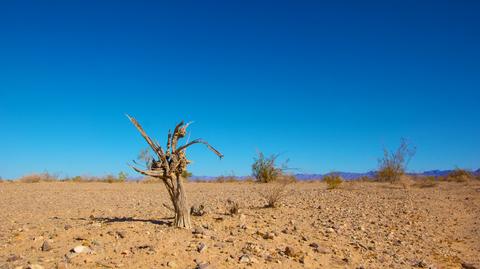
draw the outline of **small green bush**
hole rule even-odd
[[[377,172],[376,177],[377,181],[382,182],[388,182],[392,183],[399,182],[401,178],[405,173],[407,165],[416,152],[416,149],[410,145],[406,139],[402,138],[399,146],[396,151],[389,151],[388,149],[384,149],[384,156],[379,159],[379,168]]]
[[[327,189],[335,189],[339,187],[343,182],[343,180],[339,175],[335,174],[329,174],[324,177],[323,180],[327,185]]]
[[[258,157],[254,159],[254,163],[252,165],[252,175],[256,178],[258,182],[266,183],[274,181],[282,174],[282,169],[277,167],[275,163],[279,155],[272,155],[269,157],[264,156],[263,152],[259,152]]]

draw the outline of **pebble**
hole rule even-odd
[[[44,267],[38,264],[32,264],[27,267],[29,269],[44,269]]]
[[[173,261],[169,261],[168,263],[167,261],[167,266],[171,268],[176,268],[177,266],[177,264]]]
[[[207,245],[204,243],[202,242],[198,244],[197,247],[197,251],[200,253],[204,252],[207,248]]]
[[[84,253],[90,253],[92,252],[90,248],[86,246],[80,245],[75,247],[71,250],[75,253],[79,253],[77,254]]]
[[[295,257],[299,255],[298,251],[294,248],[290,246],[287,246],[285,249],[285,254],[290,257]]]
[[[205,233],[205,232],[204,228],[200,227],[195,227],[192,232],[193,234],[197,234],[204,235]]]
[[[239,262],[242,263],[250,263],[252,260],[250,256],[246,254],[242,255],[239,258]]]
[[[48,241],[44,241],[41,247],[41,250],[44,251],[50,251],[52,248],[49,242]]]
[[[268,232],[264,234],[263,237],[265,239],[273,239],[275,238],[275,234],[272,232]]]

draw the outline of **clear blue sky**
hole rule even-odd
[[[124,171],[134,174],[126,165],[146,145],[124,114],[135,116],[152,137],[165,142],[167,131],[182,119],[195,121],[191,128],[193,138],[201,137],[209,141],[226,155],[222,161],[201,146],[192,148],[190,169],[195,175],[249,174],[251,162],[258,148],[268,154],[282,152],[301,173],[322,173],[337,170],[355,172],[375,170],[383,146],[394,148],[402,137],[408,137],[417,147],[417,153],[409,168],[414,171],[460,167],[474,169],[480,168],[480,1],[268,1],[165,1],[19,1],[0,1],[0,177],[10,178],[37,171],[47,171],[71,176],[79,174],[99,175]]]

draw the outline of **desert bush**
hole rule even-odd
[[[122,171],[122,172],[119,173],[118,176],[117,180],[120,182],[124,182],[126,181],[128,176],[127,173],[126,173]]]
[[[384,149],[384,153],[383,157],[379,161],[379,168],[377,172],[376,177],[377,181],[384,182],[398,182],[404,174],[407,166],[412,157],[415,155],[416,149],[410,145],[406,139],[402,138],[399,146],[396,151],[389,151],[388,149]]]
[[[289,183],[285,182],[277,182],[270,184],[263,191],[262,189],[260,193],[262,197],[266,202],[267,203],[265,207],[271,208],[275,208],[278,207],[285,198],[288,197],[289,193],[287,189],[287,187]]]
[[[239,213],[240,209],[240,207],[238,202],[233,200],[229,198],[227,201],[227,214],[232,215],[237,215]]]
[[[214,182],[219,183],[227,183],[236,182],[238,181],[237,177],[236,177],[234,172],[233,171],[229,173],[228,173],[225,175],[221,175],[216,178]]]
[[[434,187],[438,185],[438,183],[435,177],[433,176],[426,176],[422,177],[419,177],[414,179],[415,182],[412,186],[420,188],[427,188]]]
[[[112,175],[107,175],[103,177],[98,180],[99,182],[112,183],[116,183],[125,182],[121,180],[122,179],[117,178]]]
[[[189,182],[191,177],[192,177],[193,174],[190,172],[186,170],[182,171],[182,172],[181,176],[185,182]]]
[[[47,172],[43,172],[45,173],[35,173],[23,176],[17,180],[20,182],[25,183],[32,183],[45,182],[49,182],[53,181],[58,180],[58,176],[57,175],[53,175]]]
[[[449,173],[445,178],[446,181],[457,182],[465,182],[471,180],[473,177],[472,173],[466,170],[458,168],[456,168],[456,169]]]
[[[335,189],[339,187],[343,182],[343,180],[339,175],[335,174],[329,174],[324,177],[323,180],[327,185],[327,189]]]
[[[192,205],[190,210],[190,214],[194,216],[202,216],[206,214],[207,214],[207,210],[206,210],[204,205],[202,204],[198,204],[200,205]]]
[[[287,169],[287,165],[288,159],[283,165],[279,166],[276,165],[276,161],[279,156],[278,154],[274,154],[267,158],[262,152],[258,152],[258,157],[254,158],[254,162],[252,165],[252,176],[259,182],[266,183],[275,181],[283,175],[283,171]]]

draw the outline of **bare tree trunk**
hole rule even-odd
[[[134,170],[144,175],[161,179],[164,183],[173,204],[175,216],[174,223],[174,227],[191,229],[190,209],[187,200],[183,182],[182,174],[187,171],[187,165],[191,162],[187,159],[185,151],[188,147],[195,144],[203,144],[222,159],[222,154],[214,148],[207,142],[201,139],[196,139],[184,145],[177,148],[178,140],[186,136],[186,130],[190,123],[184,124],[183,121],[177,124],[173,132],[169,131],[168,135],[166,151],[164,151],[160,145],[149,137],[139,123],[133,117],[127,116],[137,129],[157,156],[159,160],[152,159],[147,164],[148,170],[144,170],[131,166]]]
[[[174,226],[180,228],[185,228],[189,229],[192,227],[191,222],[190,215],[190,211],[188,205],[187,199],[183,183],[183,178],[178,177],[177,181],[178,187],[175,194],[175,199],[172,201],[174,205],[175,213]]]

